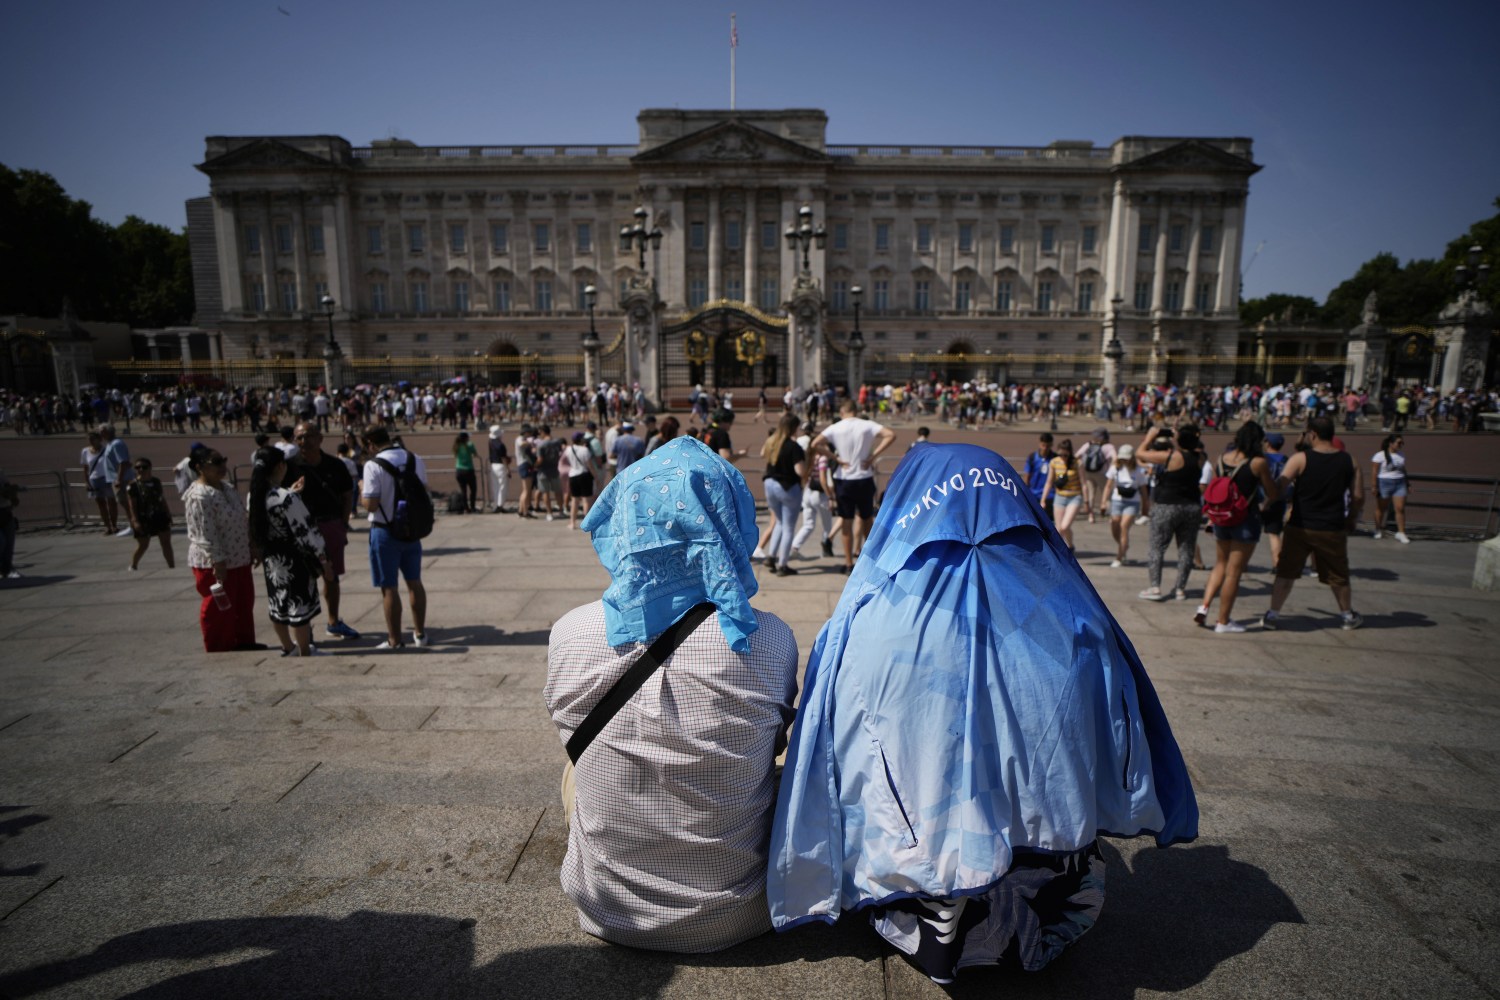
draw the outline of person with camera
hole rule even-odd
[[[1175,432],[1165,427],[1148,431],[1135,453],[1136,460],[1155,465],[1150,522],[1150,545],[1148,555],[1148,588],[1137,595],[1143,600],[1162,601],[1168,596],[1161,589],[1162,566],[1167,548],[1175,538],[1178,548],[1178,565],[1173,597],[1185,601],[1187,583],[1193,566],[1196,535],[1202,522],[1201,491],[1211,477],[1211,468],[1202,453],[1199,431],[1195,425],[1185,424]]]

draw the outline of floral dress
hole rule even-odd
[[[304,625],[321,612],[317,584],[320,573],[319,561],[324,554],[324,542],[300,496],[288,489],[278,488],[269,492],[266,498],[268,519],[267,538],[262,557],[270,619],[294,626]]]

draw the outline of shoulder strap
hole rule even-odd
[[[657,637],[644,653],[611,688],[589,713],[566,744],[566,751],[571,761],[575,764],[595,738],[629,700],[644,682],[699,624],[703,622],[716,608],[712,603],[704,602],[692,608],[681,618]]]

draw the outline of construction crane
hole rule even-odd
[[[1242,282],[1248,274],[1256,260],[1266,245],[1266,241],[1261,241],[1252,254],[1242,271],[1240,277]]]

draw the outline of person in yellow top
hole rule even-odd
[[[1057,445],[1057,454],[1049,463],[1047,479],[1042,492],[1042,504],[1050,496],[1054,497],[1053,516],[1058,530],[1070,550],[1074,548],[1072,525],[1082,505],[1082,477],[1071,440],[1066,438]]]

